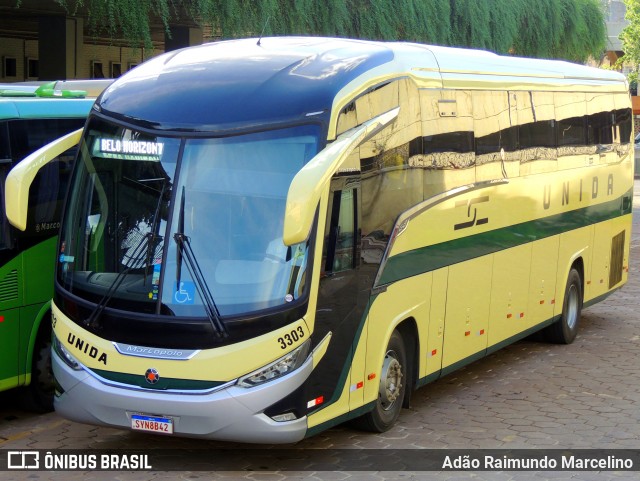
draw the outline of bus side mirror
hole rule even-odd
[[[399,106],[342,134],[307,163],[296,175],[290,185],[286,202],[283,232],[283,243],[288,246],[303,242],[308,238],[313,223],[316,210],[322,193],[326,185],[355,148],[363,142],[375,135],[390,124],[399,115]]]
[[[79,129],[56,140],[44,146],[31,154],[17,164],[8,174],[5,183],[5,199],[6,217],[13,226],[22,231],[26,230],[29,194],[29,189],[36,175],[41,168],[67,150],[79,144],[83,129]]]

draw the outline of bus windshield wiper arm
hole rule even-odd
[[[85,324],[89,327],[95,328],[97,327],[96,323],[104,309],[131,270],[141,268],[147,257],[146,251],[149,243],[153,242],[154,237],[152,233],[146,233],[143,237],[139,244],[138,244],[130,257],[133,261],[131,265],[122,271],[118,273],[107,291],[85,321]]]
[[[155,239],[158,238],[162,240],[161,236],[157,235],[156,229],[159,224],[158,220],[167,182],[166,178],[162,178],[162,186],[154,214],[154,218],[153,223],[151,228],[152,238],[148,240],[147,247],[147,255],[145,269],[145,279],[148,275],[148,269],[151,263],[151,258],[152,254],[155,254]],[[152,180],[159,180],[157,179],[149,179]],[[142,182],[140,182],[143,186]]]
[[[203,273],[191,247],[189,237],[184,234],[184,213],[185,189],[183,185],[180,204],[180,208],[178,222],[178,231],[174,234],[174,238],[177,248],[176,289],[180,289],[181,269],[182,259],[186,259],[186,265],[192,278],[195,282],[196,287],[200,296],[203,301],[203,306],[212,326],[214,334],[219,338],[226,338],[229,334],[226,327],[222,321],[218,310]]]
[[[145,280],[148,276],[148,268],[151,261],[152,252],[155,247],[156,238],[161,238],[156,233],[161,204],[165,190],[166,184],[166,179],[161,179],[148,179],[151,180],[162,180],[163,182],[154,214],[154,220],[151,228],[151,232],[144,234],[140,242],[136,247],[130,257],[132,261],[131,265],[119,273],[109,287],[109,288],[89,316],[85,321],[86,325],[93,328],[97,328],[97,321],[109,302],[120,287],[126,276],[133,270],[145,266]],[[148,188],[142,181],[135,181],[135,182]]]

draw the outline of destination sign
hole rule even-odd
[[[99,145],[99,150],[104,153],[121,154],[147,155],[162,156],[164,144],[162,143],[150,141],[128,140],[106,139],[98,139]]]

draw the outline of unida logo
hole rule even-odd
[[[157,370],[153,368],[149,368],[145,373],[145,378],[147,382],[151,384],[155,384],[159,381],[160,377]]]

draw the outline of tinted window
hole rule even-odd
[[[556,118],[558,123],[558,147],[582,147],[587,145],[587,110],[586,97],[584,93],[574,92],[554,92]],[[562,149],[560,155],[574,155],[578,152],[574,149]]]
[[[551,148],[556,147],[556,139],[555,120],[545,120],[543,121],[538,121],[521,125],[519,131],[519,137],[520,147],[525,148],[546,147]]]
[[[473,92],[473,106],[476,155],[481,155],[495,153],[499,153],[503,148],[506,153],[516,150],[517,140],[517,128],[513,126],[512,121],[510,100],[508,91],[501,92]]]
[[[557,147],[556,118],[554,97],[553,93],[545,92],[523,92],[518,94],[517,101],[517,110],[519,129],[518,135],[520,149],[543,148],[553,148]],[[552,152],[540,152],[527,160],[547,159],[551,156]]]
[[[424,167],[439,169],[464,169],[475,165],[474,122],[471,92],[462,91],[444,91],[440,93],[436,92],[423,91],[421,100],[422,110],[423,153],[425,157],[421,161]]]
[[[8,122],[0,122],[0,160],[9,159],[11,158],[10,152],[8,126]]]
[[[579,117],[574,117],[561,120],[558,123],[558,146],[569,146],[586,145],[586,119],[583,115]]]
[[[423,141],[424,154],[449,152],[460,153],[474,152],[474,135],[472,131],[458,131],[456,132],[449,132],[441,134],[424,136]]]
[[[10,169],[11,165],[9,162],[0,163],[0,205],[2,210],[0,213],[0,249],[5,249],[13,247],[12,236],[12,231],[5,214],[4,202],[5,196],[5,183],[6,177]]]
[[[83,127],[85,119],[31,119],[29,120],[14,120],[9,122],[9,133],[11,144],[11,157],[16,163],[39,148],[56,139],[71,132]]]
[[[46,237],[57,234],[59,228],[63,204],[77,148],[73,148],[68,150],[46,165],[39,171],[31,185],[29,192],[29,203],[26,232],[30,235],[42,236]]]
[[[629,142],[632,134],[633,128],[631,112],[631,109],[620,109],[616,111],[615,117],[616,123],[619,129],[620,142],[625,143]]]
[[[588,141],[590,145],[601,144],[609,144],[613,143],[613,123],[615,116],[613,112],[606,111],[593,114],[588,116]]]
[[[352,189],[335,192],[329,220],[326,231],[323,253],[323,267],[326,272],[340,272],[355,267],[354,261],[355,243],[355,212],[356,191]]]

